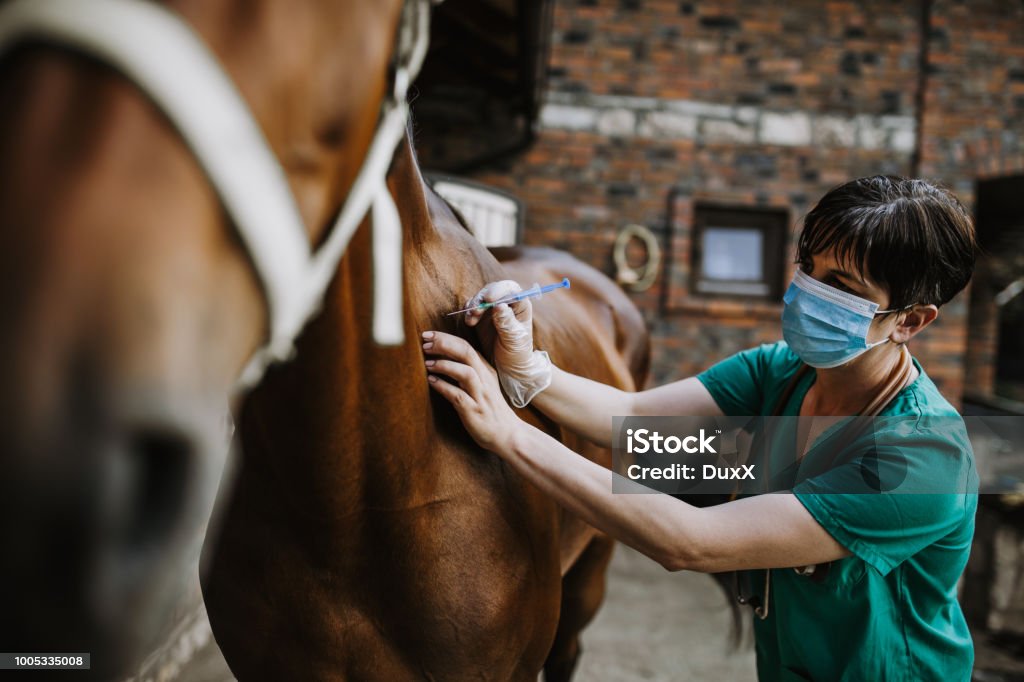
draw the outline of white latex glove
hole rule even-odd
[[[550,385],[552,378],[552,366],[547,352],[534,349],[532,322],[532,306],[529,298],[509,304],[501,304],[492,308],[492,318],[497,335],[493,353],[500,384],[514,407],[523,408],[541,391]],[[474,307],[483,302],[491,302],[516,293],[522,290],[519,284],[509,279],[486,284],[464,307]],[[487,311],[472,310],[466,313],[465,323],[469,326],[475,326]]]

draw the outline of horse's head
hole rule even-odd
[[[193,541],[208,515],[224,461],[223,419],[235,384],[250,357],[269,337],[280,336],[270,283],[259,265],[273,267],[274,241],[257,254],[196,146],[155,95],[126,75],[122,64],[44,33],[29,35],[4,52],[0,72],[0,461],[0,539],[3,543],[0,646],[12,651],[92,650],[94,666],[114,667],[154,633],[184,571],[198,550]],[[233,80],[285,172],[304,246],[323,243],[367,156],[395,78],[393,61],[403,2],[374,0],[180,0],[166,3],[198,33]],[[165,53],[171,72],[190,63]],[[135,27],[125,24],[116,30],[130,36]]]

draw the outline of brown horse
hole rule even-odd
[[[91,651],[93,670],[105,676],[124,669],[154,635],[198,551],[195,540],[207,519],[225,460],[221,419],[243,366],[271,329],[264,291],[244,242],[196,153],[152,98],[103,58],[89,58],[48,35],[31,34],[5,53],[0,70],[0,349],[0,540],[3,544],[0,574],[0,651]],[[169,0],[161,4],[176,12],[206,41],[243,98],[284,170],[300,219],[298,237],[305,245],[321,243],[363,163],[380,117],[403,4],[400,0]],[[139,2],[131,12],[150,11],[153,5]],[[77,9],[92,12],[99,3],[81,3]]]
[[[424,184],[408,141],[397,156],[387,184],[398,201],[404,231],[405,345],[382,349],[369,338],[365,296],[372,274],[365,257],[370,239],[358,232],[329,291],[326,308],[300,338],[296,361],[273,369],[246,401],[237,422],[245,455],[217,540],[204,546],[204,594],[214,634],[234,673],[241,679],[363,680],[460,679],[534,680],[542,667],[550,680],[568,679],[579,651],[577,635],[601,602],[612,541],[570,516],[472,441],[449,405],[429,392],[418,337],[423,329],[445,329],[474,339],[476,335],[443,314],[459,307],[487,281],[512,277],[528,282],[572,278],[571,292],[549,296],[535,306],[537,343],[564,369],[633,391],[647,372],[648,342],[642,318],[623,293],[604,276],[561,252],[525,249],[504,252],[504,267],[466,231],[450,208]],[[524,409],[522,416],[561,438],[572,448],[608,466],[610,454]]]

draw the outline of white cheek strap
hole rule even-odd
[[[36,39],[81,51],[119,71],[140,88],[171,121],[204,170],[236,228],[264,290],[269,318],[269,337],[264,347],[257,351],[238,380],[240,389],[256,384],[269,364],[292,356],[295,340],[308,320],[319,311],[325,291],[335,273],[351,237],[373,205],[374,299],[373,338],[382,345],[403,343],[401,222],[384,180],[397,144],[403,139],[408,112],[406,93],[426,54],[429,30],[429,0],[408,0],[404,7],[398,40],[394,88],[382,106],[381,121],[362,168],[324,245],[315,254],[310,248],[302,219],[284,172],[244,100],[211,51],[187,23],[175,13],[155,3],[138,0],[11,0],[0,7],[0,54],[26,39]]]

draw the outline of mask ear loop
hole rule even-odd
[[[878,310],[872,314],[876,316],[878,315],[896,313],[911,309],[918,304],[911,304],[901,308],[896,309]]]
[[[915,307],[918,304],[911,304],[901,308],[894,309],[880,310],[874,312],[872,316],[886,315],[894,313],[898,313],[909,310]],[[888,335],[887,337],[872,344],[867,344],[869,350],[886,342],[892,340]],[[904,347],[906,346],[906,342],[901,342],[896,345]]]

